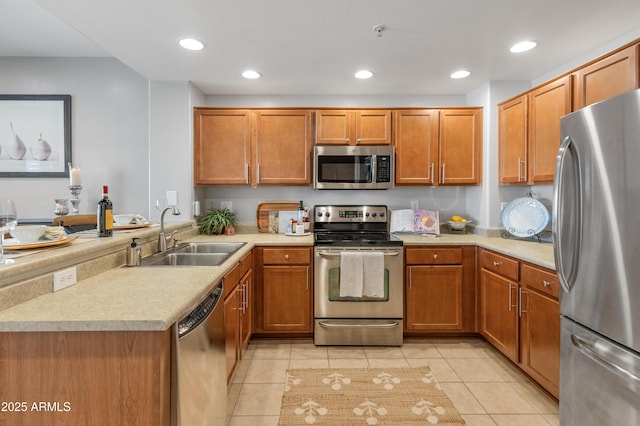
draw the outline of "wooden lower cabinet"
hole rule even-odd
[[[485,250],[480,251],[480,333],[489,342],[515,363],[555,397],[559,398],[560,332],[560,316],[558,299],[559,285],[555,272]]]
[[[405,249],[405,335],[414,335],[434,333],[446,334],[471,333],[475,332],[475,247],[411,247]]]
[[[227,375],[227,381],[229,382],[250,340],[252,333],[253,296],[252,292],[253,268],[253,255],[251,251],[241,259],[239,263],[235,265],[233,269],[224,276],[224,305],[225,327],[225,344]]]
[[[256,334],[274,335],[285,333],[291,335],[310,335],[313,331],[313,279],[311,247],[261,247],[256,249],[256,261],[257,271],[255,283],[256,289],[254,306],[256,314],[254,324],[254,330]]]
[[[170,422],[171,330],[153,332],[149,331],[67,332],[0,332],[0,401],[13,404],[14,411],[1,410],[0,415],[0,424],[20,426],[56,425],[81,426],[93,424],[168,426]]]

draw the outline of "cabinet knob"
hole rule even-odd
[[[434,254],[433,257],[433,259],[437,260],[438,259],[438,255],[436,254]]]
[[[544,287],[546,287],[550,286],[550,282],[549,281],[543,280],[543,282],[542,282]]]
[[[494,261],[493,260],[493,265],[494,267],[498,267],[500,264],[500,262]]]
[[[289,255],[287,254],[285,254],[284,257],[287,261],[289,259]]]
[[[347,145],[348,144],[350,143],[350,139],[348,138],[345,140]]]

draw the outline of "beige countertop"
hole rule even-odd
[[[55,293],[46,294],[4,310],[0,312],[0,331],[78,331],[139,330],[164,331],[193,308],[224,275],[250,250],[257,245],[285,245],[312,246],[313,236],[292,237],[281,234],[255,233],[230,236],[195,236],[188,241],[239,241],[248,243],[224,263],[216,267],[118,267],[81,281],[75,285]],[[444,234],[437,237],[427,237],[408,235],[399,236],[406,246],[423,245],[474,245],[506,254],[543,267],[554,269],[552,244],[497,238],[489,238],[471,234]],[[73,257],[77,250],[102,249],[100,241],[95,244],[68,247],[67,255]],[[57,257],[64,256],[64,250],[57,250]],[[51,261],[45,256],[43,262]]]

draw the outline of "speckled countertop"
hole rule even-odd
[[[167,329],[197,304],[220,279],[250,250],[257,245],[285,245],[312,246],[313,236],[291,237],[280,234],[238,234],[234,236],[195,236],[189,241],[240,241],[248,243],[219,267],[119,267],[81,281],[75,285],[55,293],[46,294],[0,312],[0,331],[74,331],[141,330],[162,331]],[[547,268],[554,268],[552,244],[496,238],[489,238],[471,234],[444,234],[436,238],[408,235],[400,236],[406,246],[419,245],[474,245],[496,251]],[[73,256],[76,249],[69,248],[69,256]]]

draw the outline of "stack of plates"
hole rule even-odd
[[[522,197],[509,202],[501,213],[501,221],[507,232],[512,235],[518,237],[530,237],[540,233],[546,227],[550,220],[550,214],[544,205],[539,201],[531,197]]]

